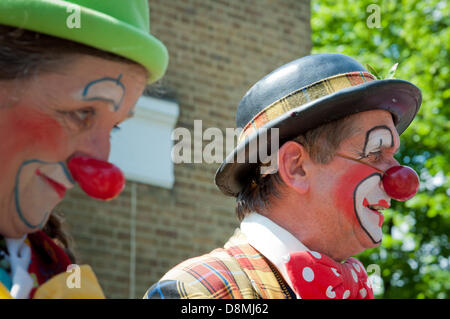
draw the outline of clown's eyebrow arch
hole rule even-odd
[[[120,74],[117,78],[105,77],[90,82],[83,88],[82,94],[83,100],[88,101],[92,101],[96,100],[110,102],[113,106],[115,112],[119,109],[124,98],[126,89],[124,84],[121,82],[122,74]],[[120,96],[112,96],[106,95],[104,91],[109,85],[115,85],[116,93]],[[94,91],[90,97],[89,94],[90,91]]]
[[[392,132],[389,127],[385,126],[386,125],[382,125],[380,126],[376,126],[372,128],[368,131],[366,133],[365,141],[362,154],[366,154],[366,151],[367,145],[370,139],[369,138],[371,133],[376,130],[383,129],[387,130],[390,133],[391,143],[390,147],[392,148],[394,145],[394,141]],[[380,147],[382,146],[382,142],[380,139]]]

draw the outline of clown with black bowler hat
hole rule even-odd
[[[215,183],[225,195],[237,197],[236,211],[241,223],[240,228],[224,247],[202,256],[185,261],[171,270],[146,293],[147,298],[302,298],[357,299],[374,298],[371,283],[361,262],[351,256],[380,244],[382,239],[383,209],[390,207],[391,199],[406,200],[414,196],[418,188],[418,176],[412,169],[400,165],[393,157],[400,145],[399,135],[409,126],[419,109],[421,102],[421,91],[409,82],[398,79],[378,79],[353,58],[340,54],[329,53],[307,56],[291,62],[275,70],[256,83],[246,94],[238,106],[236,120],[237,126],[243,128],[238,144],[216,172]],[[269,174],[262,171],[262,159],[257,163],[249,161],[265,144],[274,155],[277,169]],[[280,148],[270,150],[269,140],[254,144],[268,130],[279,139]]]

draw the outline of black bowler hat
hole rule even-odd
[[[400,135],[411,123],[418,111],[422,100],[420,89],[408,81],[397,79],[378,79],[367,71],[359,62],[343,54],[326,53],[307,56],[293,61],[275,70],[256,83],[245,95],[238,106],[236,118],[236,126],[243,129],[236,148],[230,153],[216,172],[215,183],[225,195],[236,196],[249,182],[259,165],[253,161],[238,162],[238,158],[252,158],[256,149],[248,146],[256,141],[265,129],[278,128],[280,144],[321,125],[360,112],[379,109],[389,111],[392,115],[397,130]],[[266,140],[270,145],[270,137]]]

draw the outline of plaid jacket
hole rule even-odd
[[[160,281],[150,287],[144,296],[145,299],[162,299],[166,298],[173,299],[264,299],[296,299],[295,295],[272,264],[246,241],[245,236],[238,231],[227,243],[223,248],[218,248],[205,255],[189,259],[177,265],[162,277]]]

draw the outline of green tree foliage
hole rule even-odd
[[[375,292],[377,298],[450,298],[449,244],[450,194],[450,146],[449,102],[450,94],[449,81],[450,65],[449,57],[450,33],[449,2],[444,0],[424,0],[376,1],[372,0],[350,1],[312,0],[312,23],[313,53],[326,52],[337,52],[352,56],[364,65],[371,64],[382,77],[386,77],[390,69],[395,63],[399,63],[395,77],[411,81],[422,90],[423,102],[418,115],[411,125],[401,137],[402,146],[397,156],[398,161],[414,168],[420,175],[421,185],[418,195],[404,203],[394,202],[390,209],[386,211],[383,229],[385,235],[381,246],[364,252],[358,256],[365,265],[378,264],[383,284]]]

